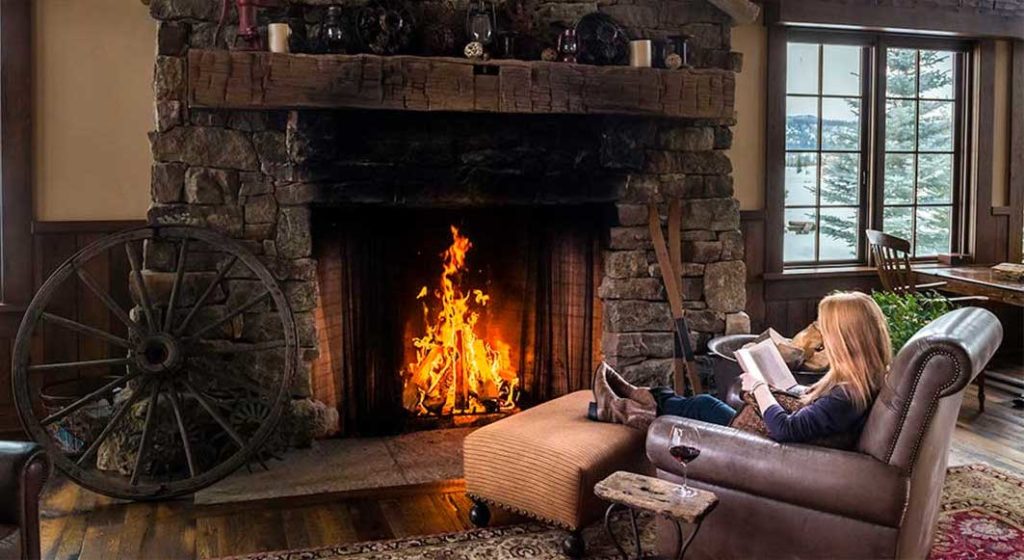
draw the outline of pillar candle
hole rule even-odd
[[[630,66],[635,67],[652,67],[652,40],[634,40],[630,42]]]

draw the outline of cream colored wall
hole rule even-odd
[[[728,152],[732,162],[735,193],[742,210],[755,210],[764,208],[765,174],[765,113],[767,88],[766,73],[767,29],[759,23],[735,27],[732,31],[733,50],[743,54],[743,67],[736,80],[736,100],[737,124],[733,129],[734,135],[732,149]]]
[[[151,157],[146,133],[153,128],[151,80],[156,28],[147,8],[137,0],[34,0],[34,47],[35,87],[34,203],[36,220],[104,220],[144,218],[148,206]]]

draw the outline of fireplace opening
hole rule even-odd
[[[312,370],[313,396],[338,408],[342,435],[376,435],[428,428],[475,425],[590,385],[590,376],[599,357],[601,324],[597,289],[601,276],[601,237],[607,229],[609,206],[595,204],[551,207],[377,208],[320,209],[314,213],[314,248],[318,263],[319,300],[315,313],[320,354]]]

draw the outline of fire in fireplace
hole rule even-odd
[[[461,234],[458,227],[451,225],[452,243],[442,255],[442,271],[437,285],[431,290],[423,286],[415,299],[422,301],[424,334],[411,339],[416,358],[402,371],[403,387],[403,407],[417,415],[438,415],[490,413],[515,409],[518,393],[518,375],[511,362],[510,345],[500,338],[487,336],[478,332],[480,313],[492,297],[480,289],[463,285],[468,255],[473,246],[469,238]]]

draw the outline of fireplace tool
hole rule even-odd
[[[664,282],[675,327],[675,370],[674,389],[677,394],[685,394],[684,372],[694,394],[702,393],[703,389],[690,340],[690,331],[684,314],[682,293],[680,283],[682,270],[681,259],[681,229],[682,213],[681,204],[678,199],[674,199],[669,203],[668,230],[669,243],[666,242],[656,204],[649,205],[649,225],[653,244]]]
[[[230,47],[237,50],[255,51],[266,50],[258,26],[258,9],[283,7],[287,5],[284,0],[235,0],[238,16],[238,32],[234,42]],[[227,21],[229,10],[229,0],[222,0],[222,9],[214,39],[215,44]]]

